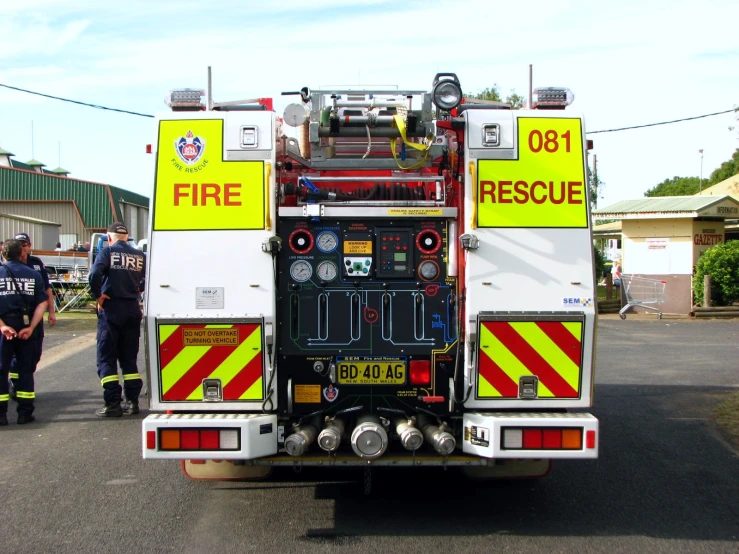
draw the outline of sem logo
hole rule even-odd
[[[587,307],[592,306],[593,302],[592,298],[566,297],[562,297],[562,305],[566,307]]]
[[[175,141],[175,148],[179,157],[185,164],[192,165],[196,164],[202,157],[205,149],[205,140],[198,136],[194,136],[190,129],[185,137],[181,137]]]

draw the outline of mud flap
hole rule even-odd
[[[262,480],[268,478],[272,472],[272,467],[261,466],[235,465],[232,461],[224,460],[181,460],[181,471],[188,479],[198,481],[249,481]]]
[[[551,472],[553,464],[552,460],[546,459],[519,460],[511,459],[509,460],[497,460],[495,465],[487,467],[463,467],[462,472],[465,477],[472,480],[522,479],[533,479],[548,476]]]

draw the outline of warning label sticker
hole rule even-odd
[[[433,209],[411,208],[405,208],[399,209],[388,209],[388,215],[393,216],[440,216],[444,213],[441,208]]]
[[[239,343],[239,328],[218,328],[186,329],[183,330],[183,342],[184,346],[237,346]]]
[[[294,385],[294,403],[321,403],[321,385]]]
[[[344,242],[344,254],[372,254],[372,241],[353,241],[349,240]]]

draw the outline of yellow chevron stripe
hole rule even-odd
[[[158,325],[159,333],[159,345],[163,344],[169,336],[176,331],[179,327],[179,325]]]
[[[519,383],[520,377],[532,375],[532,374],[521,361],[510,352],[505,345],[498,340],[484,325],[480,325],[480,350],[481,355],[488,355],[515,383]],[[539,382],[539,396],[542,397],[555,397],[540,380]],[[500,396],[499,392],[496,396]]]
[[[478,373],[477,396],[480,397],[490,398],[493,397],[501,397],[502,395],[499,391],[492,386],[482,375],[483,374]]]
[[[529,343],[572,388],[579,392],[579,378],[580,368],[533,322],[510,322],[511,326],[520,334],[525,341]],[[541,381],[539,385],[541,388]]]
[[[261,350],[261,326],[257,326],[247,339],[238,346],[231,355],[218,366],[207,378],[221,379],[222,388],[225,387]],[[197,387],[187,398],[187,400],[202,400],[202,387]]]
[[[204,356],[211,346],[189,346],[182,349],[177,355],[166,367],[161,370],[162,391],[165,395],[185,374],[198,360]]]
[[[241,400],[259,400],[263,399],[262,380],[261,375],[250,388],[243,394],[238,398]]]
[[[582,341],[582,322],[562,322],[563,326],[579,341]]]
[[[212,347],[210,346],[186,346],[170,362],[165,368],[161,368],[162,390],[162,394],[166,394],[173,385],[182,378],[193,365]],[[205,328],[230,328],[234,325],[206,325]],[[169,326],[159,326],[162,327],[171,327]]]

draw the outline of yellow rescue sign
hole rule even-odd
[[[589,189],[584,174],[584,158],[581,120],[576,118],[544,118],[518,117],[518,160],[479,160],[477,174],[477,227],[512,228],[525,227],[548,228],[586,228],[588,224],[587,209],[589,198]]]
[[[230,230],[261,229],[265,227],[265,206],[264,163],[260,161],[223,161],[223,142],[224,122],[220,119],[201,120],[164,120],[159,123],[158,152],[154,210],[154,230]]]

